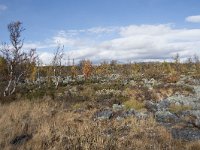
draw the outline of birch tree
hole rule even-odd
[[[85,78],[85,79],[89,79],[87,78],[90,77],[92,73],[92,62],[89,60],[85,60],[83,63],[82,71]]]
[[[74,58],[73,61],[71,69],[71,75],[74,80],[78,74],[77,66],[75,64]]]
[[[8,26],[9,35],[10,39],[10,45],[6,43],[2,44],[0,51],[1,51],[2,57],[6,60],[7,64],[8,76],[8,82],[6,88],[5,86],[4,94],[2,95],[7,96],[12,95],[15,91],[18,84],[23,81],[28,74],[29,74],[29,68],[31,63],[32,65],[35,61],[35,49],[32,49],[27,52],[23,52],[22,49],[24,41],[21,37],[22,32],[25,30],[22,26],[22,23],[19,21],[15,21],[17,22],[11,22]]]
[[[61,80],[62,68],[62,61],[64,54],[63,49],[64,51],[64,46],[60,47],[62,46],[59,44],[54,54],[53,61],[52,59],[53,74],[54,82],[56,90],[57,89],[59,84]]]

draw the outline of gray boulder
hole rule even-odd
[[[158,111],[158,109],[157,104],[152,102],[153,101],[146,101],[145,106],[149,111],[154,112]]]
[[[124,111],[121,116],[121,117],[126,118],[126,117],[135,116],[136,112],[134,109],[129,109],[131,110]]]
[[[158,111],[163,111],[169,108],[170,104],[170,102],[166,99],[164,100],[163,100],[157,104],[157,107]]]
[[[123,110],[125,106],[123,105],[115,104],[114,103],[112,107],[114,111],[118,111]]]
[[[189,128],[184,129],[186,128],[173,128],[171,131],[172,137],[176,139],[186,140],[191,141],[196,140],[200,140],[200,130]]]
[[[171,124],[179,122],[180,120],[176,115],[168,111],[157,111],[155,114],[156,121],[164,123],[173,123]]]
[[[136,112],[135,115],[136,118],[139,119],[146,119],[150,116],[149,115],[147,112]]]
[[[108,109],[104,109],[106,110],[102,110],[98,111],[94,114],[94,118],[98,120],[105,120],[112,119],[110,118],[114,115],[113,114],[112,110]]]
[[[170,102],[168,100],[164,100],[158,103],[154,103],[151,101],[147,101],[145,104],[146,107],[149,111],[154,112],[167,110],[170,105]]]
[[[191,124],[195,127],[200,128],[200,110],[187,110],[189,111],[181,112],[183,113],[179,116],[182,118],[183,121],[186,117],[186,122],[187,120],[188,124]]]

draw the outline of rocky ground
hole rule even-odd
[[[107,82],[97,83],[86,83],[82,85],[70,85],[60,88],[53,97],[47,96],[40,99],[24,99],[10,103],[0,105],[0,147],[4,149],[134,149],[199,149],[200,131],[200,80],[194,78],[189,76],[181,76],[177,83],[166,83],[159,80],[150,79],[132,80],[114,80]]]
[[[98,111],[94,115],[94,119],[102,120],[106,120],[112,119],[121,120],[128,117],[133,116],[139,119],[145,119],[151,116],[154,116],[157,122],[166,127],[170,131],[174,139],[189,140],[189,141],[196,140],[200,140],[200,85],[199,80],[196,80],[189,77],[184,76],[176,83],[170,85],[180,86],[186,86],[194,90],[188,95],[180,94],[182,93],[177,92],[173,95],[159,101],[160,102],[150,101],[146,101],[144,106],[148,109],[143,111],[138,111],[132,108],[132,109],[127,110],[124,105],[118,104],[113,104],[112,108],[108,107]],[[151,89],[151,87],[150,82],[147,83],[148,88]]]
[[[177,93],[157,103],[154,103],[150,101],[147,102],[146,105],[149,110],[154,113],[156,120],[160,123],[168,128],[171,132],[173,137],[177,139],[190,140],[199,140],[200,138],[200,85],[198,80],[196,80],[192,79],[188,77],[182,77],[179,82],[175,83],[178,85],[180,84],[182,85],[189,86],[194,89],[194,93],[187,96]],[[187,81],[191,81],[189,83],[185,82]]]

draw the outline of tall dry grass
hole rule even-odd
[[[172,139],[169,132],[164,128],[158,125],[153,118],[149,118],[146,120],[139,120],[132,117],[119,121],[115,120],[103,121],[93,121],[92,116],[96,110],[86,110],[82,112],[75,112],[71,110],[63,109],[62,104],[51,100],[49,98],[45,98],[37,101],[32,101],[24,100],[13,102],[9,104],[0,105],[0,145],[1,149],[21,149],[19,150],[28,149],[34,149],[38,150],[43,149],[53,149],[57,150],[68,149],[98,150],[109,149],[109,150],[118,149],[128,150],[131,149],[142,149],[140,150],[153,149],[157,150],[166,149],[196,149],[200,147],[199,142],[187,143],[176,141]],[[16,136],[29,134],[32,138],[24,142],[16,144],[12,144],[11,142]]]

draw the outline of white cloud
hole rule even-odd
[[[160,35],[160,33],[167,33],[171,31],[171,27],[170,24],[162,24],[158,25],[133,25],[122,27],[121,26],[120,35],[124,37],[136,35]]]
[[[51,63],[52,60],[54,55],[52,54],[54,53],[46,52],[43,52],[39,53],[39,58],[42,62],[43,65],[47,65]]]
[[[75,41],[71,39],[69,39],[63,36],[55,36],[54,38],[53,36],[53,41],[54,43],[58,43],[62,45],[74,45],[75,43]]]
[[[111,27],[99,29],[97,28],[86,29],[81,31],[75,30],[70,30],[70,32],[76,33],[72,37],[67,34],[69,31],[60,31],[56,36],[52,37],[49,43],[45,43],[41,44],[41,42],[33,44],[32,46],[39,46],[39,48],[44,48],[56,46],[56,42],[58,41],[66,47],[66,56],[70,54],[70,59],[74,58],[78,61],[81,59],[90,59],[95,62],[105,60],[110,60],[114,59],[126,62],[127,60],[138,61],[169,60],[178,52],[183,59],[195,54],[200,55],[200,29],[178,29],[169,24],[161,24],[159,25],[134,25],[119,27],[114,27],[112,31]],[[41,58],[45,63],[49,63],[53,54],[48,51],[41,53]],[[116,34],[111,38],[103,39],[98,41],[96,38],[97,35],[102,34],[106,37],[114,33]],[[91,32],[95,32],[93,36],[89,35]],[[85,32],[85,35],[79,35]]]
[[[0,11],[5,11],[7,8],[7,6],[2,4],[0,4]]]
[[[144,25],[136,26],[132,26],[122,27],[120,33],[121,36],[108,41],[106,41],[101,44],[101,49],[110,53],[109,57],[113,58],[138,60],[137,59],[143,60],[148,59],[168,59],[179,52],[182,57],[186,57],[195,54],[193,53],[199,54],[198,50],[200,46],[200,29],[174,29],[168,25]]]
[[[98,26],[100,27],[96,27],[85,29],[77,29],[79,30],[74,29],[65,31],[66,30],[62,30],[58,32],[58,35],[61,36],[73,37],[79,35],[79,36],[82,35],[94,35],[103,34],[107,34],[116,32],[121,28],[117,27],[104,27]]]
[[[24,43],[23,48],[24,50],[33,49],[40,49],[51,48],[52,46],[52,48],[56,46],[56,44],[52,43],[48,43],[34,42],[27,42],[29,43]]]
[[[185,19],[187,22],[200,23],[200,15],[195,15],[197,16],[189,16]]]
[[[108,28],[102,27],[93,27],[95,28],[91,28],[84,31],[91,33],[96,34],[108,33],[115,32],[120,28],[116,27],[106,27]]]

